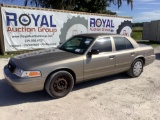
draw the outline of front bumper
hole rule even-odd
[[[8,83],[15,89],[20,92],[23,92],[24,93],[36,91],[43,90],[44,86],[44,83],[45,79],[41,77],[31,78],[21,78],[15,75],[9,70],[7,64],[4,68],[4,75]]]

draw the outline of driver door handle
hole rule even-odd
[[[109,56],[110,60],[114,59],[115,58],[114,54],[113,56]]]
[[[135,52],[133,52],[132,51],[131,56],[134,56],[135,54]]]

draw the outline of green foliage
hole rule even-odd
[[[153,47],[155,47],[160,46],[160,44],[156,42],[147,40],[142,40],[142,37],[143,27],[133,27],[132,30],[132,38],[136,40],[137,42],[142,44],[151,45]]]
[[[84,1],[80,0],[76,0],[78,1],[76,5],[75,6],[74,10],[78,11],[89,12],[93,13],[97,12],[100,13],[98,12],[103,11],[106,6],[108,6],[108,4],[103,0],[98,1],[100,0],[82,0]]]
[[[133,27],[132,25],[132,30],[135,31],[137,30],[138,32],[138,30],[141,31],[143,30],[143,27]]]
[[[136,32],[132,31],[132,38],[136,40],[142,40],[142,32]]]
[[[142,40],[142,34],[143,28],[141,27],[132,27],[132,38],[134,38],[136,40]]]
[[[105,1],[110,1],[110,3],[114,3],[113,4],[118,6],[118,8],[120,8],[122,4],[122,1],[126,1],[128,5],[130,4],[131,5],[131,9],[133,9],[133,0],[107,0]]]
[[[142,40],[142,34],[143,28],[141,27],[132,27],[132,38],[136,39],[137,40]]]
[[[15,54],[8,54],[4,55],[0,54],[0,58],[10,58],[15,56]],[[16,55],[17,55],[17,54],[16,53]]]
[[[33,6],[45,8],[60,9],[67,10],[78,11],[85,12],[96,13],[109,14],[113,15],[117,14],[114,12],[109,11],[111,10],[106,10],[106,8],[110,6],[111,3],[113,3],[113,4],[118,6],[118,8],[121,6],[123,1],[124,1],[131,5],[131,9],[133,7],[133,3],[131,2],[134,0],[24,0],[24,5],[27,6],[28,4],[28,3]]]
[[[132,27],[143,27],[143,23],[132,23]]]

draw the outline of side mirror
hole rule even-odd
[[[93,55],[98,54],[99,54],[99,50],[93,49],[89,52],[89,55],[95,54]]]

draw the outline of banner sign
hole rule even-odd
[[[53,47],[57,47],[60,43],[64,42],[73,35],[85,33],[115,33],[122,34],[130,36],[132,30],[131,29],[131,24],[132,20],[130,19],[121,18],[115,17],[107,17],[87,15],[75,14],[49,11],[37,10],[25,9],[13,8],[1,7],[2,17],[3,31],[5,48],[5,52],[14,51],[30,50],[46,48]]]

